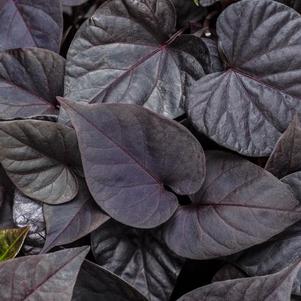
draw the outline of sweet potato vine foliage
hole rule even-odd
[[[0,5],[0,301],[196,301],[230,300],[235,301],[301,301],[301,30],[300,1],[242,0],[2,0]]]

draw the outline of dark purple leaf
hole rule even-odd
[[[0,122],[0,157],[1,163],[7,174],[19,190],[29,197],[41,201],[48,203],[55,204],[63,203],[71,200],[75,197],[78,191],[78,185],[76,177],[71,167],[77,167],[81,165],[80,155],[78,149],[77,138],[74,130],[59,124],[51,122],[32,120],[20,120],[14,121]]]
[[[193,205],[181,206],[176,213],[166,225],[165,232],[165,239],[170,249],[181,256],[194,259],[208,259],[232,254],[265,241],[299,220],[301,216],[301,212],[298,208],[299,203],[294,197],[289,187],[260,167],[235,155],[215,151],[207,153],[207,176],[202,189],[196,194],[192,196]]]
[[[120,277],[125,281],[134,287],[150,301],[157,301],[168,300],[175,286],[177,278],[184,263],[183,259],[178,257],[169,250],[161,238],[161,233],[159,229],[153,230],[146,230],[136,229],[120,224],[113,220],[110,220],[91,234],[91,247],[97,263]]]
[[[207,49],[199,38],[193,36],[181,35],[183,30],[175,33],[176,14],[173,4],[168,0],[113,0],[105,2],[88,21],[81,27],[72,43],[67,56],[65,84],[65,97],[77,101],[86,101],[91,103],[102,102],[130,103],[142,105],[156,112],[171,118],[177,117],[183,113],[184,90],[187,76],[198,79],[205,73],[200,62],[209,60],[206,55]]]
[[[224,266],[213,276],[212,282],[223,281],[230,280],[247,277],[247,275],[243,272],[233,265],[229,264],[228,264]]]
[[[301,260],[301,222],[298,222],[270,240],[262,244],[249,249],[236,255],[230,256],[229,261],[234,263],[249,276],[259,276],[277,272],[286,267],[286,266]],[[294,293],[300,294],[301,288],[301,274],[300,272],[294,284]]]
[[[80,271],[74,290],[72,301],[98,301],[102,300],[109,301],[147,301],[147,299],[131,286],[116,275],[97,265],[89,261],[85,260]]]
[[[54,253],[49,254],[28,256],[6,261],[0,263],[0,281],[1,301],[13,301],[37,300],[50,301],[56,300],[63,301],[71,301],[73,288],[81,265],[89,249],[85,246],[80,248],[68,249]]]
[[[279,178],[285,177],[287,175],[293,173],[297,171],[301,171],[301,123],[297,114],[287,129],[280,137],[270,157],[266,164],[265,169],[267,170]]]
[[[32,49],[21,49],[9,50],[4,52],[0,52],[0,119],[6,119],[20,117],[26,117],[34,115],[47,114],[56,114],[56,96],[63,95],[63,87],[65,62],[63,58],[56,54],[47,50],[31,48]]]
[[[30,255],[39,254],[45,242],[45,222],[43,212],[43,207],[41,202],[32,200],[24,195],[16,189],[14,194],[13,207],[13,219],[16,226],[20,227],[24,227],[29,226],[30,230],[28,235],[23,246],[23,251],[26,255]]]
[[[61,99],[61,103],[71,117],[72,123],[77,133],[84,171],[87,183],[92,196],[102,209],[119,222],[138,228],[150,228],[158,226],[170,218],[178,207],[177,196],[164,188],[168,186],[175,192],[182,195],[194,193],[200,188],[204,180],[205,168],[205,157],[201,146],[187,129],[175,122],[136,105],[120,104],[87,104]]]
[[[46,241],[42,252],[46,252],[56,246],[67,244],[71,243],[83,237],[96,229],[110,218],[99,209],[90,194],[85,184],[81,183],[78,196],[70,202],[60,205],[47,205],[45,204],[43,209],[44,213],[47,231]]]
[[[271,0],[243,0],[228,7],[219,17],[217,23],[217,31],[219,39],[219,49],[228,67],[226,71],[208,75],[195,82],[189,90],[187,98],[188,102],[187,111],[190,119],[196,128],[219,144],[242,154],[250,156],[262,156],[269,155],[282,132],[287,128],[296,112],[301,112],[301,84],[300,80],[301,72],[301,59],[299,54],[301,46],[301,19],[300,15],[288,7]]]
[[[61,5],[60,0],[2,0],[0,6],[0,50],[3,50],[15,48],[34,47],[45,48],[59,53],[62,32],[63,28],[63,22]]]
[[[233,280],[217,282],[197,289],[181,297],[178,301],[222,301],[226,300],[237,301],[281,301],[290,300],[293,283],[297,274],[300,269],[300,263],[288,267],[277,273],[265,276],[257,277],[245,278]]]

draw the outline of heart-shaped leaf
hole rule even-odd
[[[121,224],[111,219],[91,234],[91,247],[97,263],[120,277],[139,291],[150,301],[156,300],[157,301],[168,300],[175,286],[177,278],[185,261],[170,251],[162,240],[160,230],[147,230],[135,229]]]
[[[109,301],[147,301],[147,299],[131,286],[120,278],[114,274],[99,266],[89,261],[85,260],[80,271],[74,290],[72,301],[98,301],[102,300]]]
[[[78,186],[76,177],[69,166],[78,167],[81,163],[75,131],[72,129],[56,123],[43,121],[31,120],[18,120],[14,121],[0,122],[0,157],[1,163],[7,174],[20,191],[31,198],[48,203],[57,204],[66,202],[72,200],[76,195],[78,191]]]
[[[89,250],[87,247],[79,247],[81,248],[68,249],[49,254],[28,256],[10,260],[0,263],[0,288],[2,301],[12,301],[37,300],[50,301],[54,300],[65,301],[71,301],[73,289],[80,267]]]
[[[46,241],[42,252],[46,252],[52,248],[59,245],[68,244],[81,238],[95,230],[109,219],[108,215],[104,214],[94,201],[84,183],[82,183],[79,189],[79,193],[75,199],[65,204],[59,205],[46,205],[45,203],[43,208],[47,231]]]
[[[139,228],[150,228],[158,226],[170,218],[176,210],[178,204],[176,195],[166,189],[164,185],[168,186],[178,194],[190,194],[195,192],[202,186],[205,170],[205,162],[202,147],[187,129],[177,123],[136,105],[120,104],[85,104],[61,99],[61,103],[70,116],[74,127],[77,133],[86,181],[93,197],[100,207],[112,217],[122,223]]]
[[[299,264],[290,266],[277,273],[265,276],[238,279],[218,282],[199,288],[181,297],[178,301],[220,301],[224,300],[239,301],[279,301],[290,300],[292,290],[292,286],[297,274],[300,269],[300,262]]]
[[[291,8],[270,0],[243,0],[228,7],[219,17],[217,23],[217,31],[219,39],[219,49],[228,66],[225,72],[211,74],[202,78],[193,84],[188,91],[188,101],[187,110],[190,120],[198,130],[223,146],[249,156],[262,156],[269,155],[282,132],[286,129],[293,118],[295,112],[301,112],[301,86],[300,82],[301,70],[301,58],[299,54],[301,46],[301,16]]]
[[[207,49],[199,38],[192,36],[182,35],[183,29],[175,33],[176,14],[173,4],[168,0],[114,0],[105,2],[88,21],[81,27],[71,45],[67,56],[65,86],[65,97],[77,101],[87,101],[91,103],[112,102],[132,103],[142,105],[156,112],[172,118],[183,114],[184,89],[187,75],[196,79],[200,78],[204,73],[201,62],[207,59]]]
[[[287,175],[293,173],[297,171],[301,171],[301,123],[297,114],[285,132],[281,136],[278,141],[270,157],[266,164],[265,169],[267,170],[279,178],[285,177]]]
[[[28,227],[23,227],[25,228],[7,229],[0,229],[0,261],[3,261],[14,258],[19,252],[21,248],[28,233],[29,229]]]
[[[165,230],[165,239],[169,247],[176,253],[181,256],[194,259],[206,259],[229,255],[263,242],[282,231],[289,226],[301,219],[301,212],[298,208],[299,203],[294,197],[289,187],[260,167],[237,156],[221,152],[214,151],[206,153],[207,163],[207,176],[202,189],[191,197],[194,204],[181,207],[167,224]]]
[[[60,0],[54,0],[50,1],[46,0],[17,0],[2,0],[0,8],[0,50],[16,48],[35,47],[48,49],[59,52],[63,25],[62,10]]]
[[[63,89],[65,60],[60,56],[47,50],[41,49],[31,48],[29,49],[16,49],[3,52],[0,52],[0,119],[6,119],[20,117],[25,117],[42,114],[56,114],[56,96],[63,95]]]

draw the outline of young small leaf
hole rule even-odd
[[[29,231],[29,227],[23,227],[25,228],[7,229],[0,229],[0,261],[3,261],[14,258],[19,252]]]

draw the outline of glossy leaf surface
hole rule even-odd
[[[207,50],[200,39],[192,36],[182,35],[183,29],[175,34],[176,15],[174,5],[168,0],[115,0],[106,2],[96,12],[79,30],[68,52],[65,82],[65,97],[77,101],[87,101],[91,103],[109,102],[138,104],[171,118],[177,117],[183,113],[183,107],[185,84],[187,76],[198,79],[205,73],[201,64],[203,59],[207,60],[205,54]]]
[[[269,155],[281,134],[288,126],[296,112],[301,112],[301,85],[299,79],[301,75],[301,60],[299,54],[301,46],[301,33],[299,29],[301,25],[301,17],[297,12],[286,6],[270,0],[242,0],[228,7],[219,17],[217,23],[217,29],[220,53],[227,65],[227,71],[216,73],[203,77],[190,88],[188,94],[188,115],[196,128],[219,144],[230,149],[249,156],[264,156]]]
[[[31,120],[19,120],[15,121],[0,122],[0,157],[1,163],[7,174],[20,191],[31,198],[48,203],[58,204],[72,200],[76,195],[78,191],[78,186],[76,177],[70,167],[76,167],[81,164],[76,135],[73,129],[51,122]]]
[[[17,49],[0,52],[0,119],[6,119],[20,117],[28,117],[33,115],[50,114],[57,114],[56,103],[57,105],[56,96],[63,95],[63,89],[65,60],[60,56],[47,50],[32,48],[27,49]]]
[[[201,186],[204,180],[205,166],[204,154],[201,146],[198,142],[183,126],[139,106],[124,104],[97,104],[91,105],[65,100],[60,101],[69,114],[78,137],[85,175],[88,187],[93,197],[100,207],[112,217],[122,223],[139,228],[150,228],[158,226],[170,218],[176,210],[178,204],[176,195],[166,189],[164,185],[168,186],[176,193],[185,195],[196,192]]]
[[[111,220],[106,223],[93,232],[91,236],[91,247],[97,263],[103,267],[116,274],[134,287],[140,292],[149,300],[154,300],[159,301],[164,300],[168,300],[175,286],[177,278],[185,261],[170,251],[162,240],[160,230],[144,230],[136,229],[123,225]]]
[[[301,212],[298,207],[299,203],[295,198],[290,188],[263,169],[237,156],[216,151],[206,153],[207,165],[207,176],[202,189],[191,197],[194,204],[181,207],[167,224],[165,231],[165,239],[170,249],[181,256],[200,260],[229,255],[265,241],[299,220]]]

